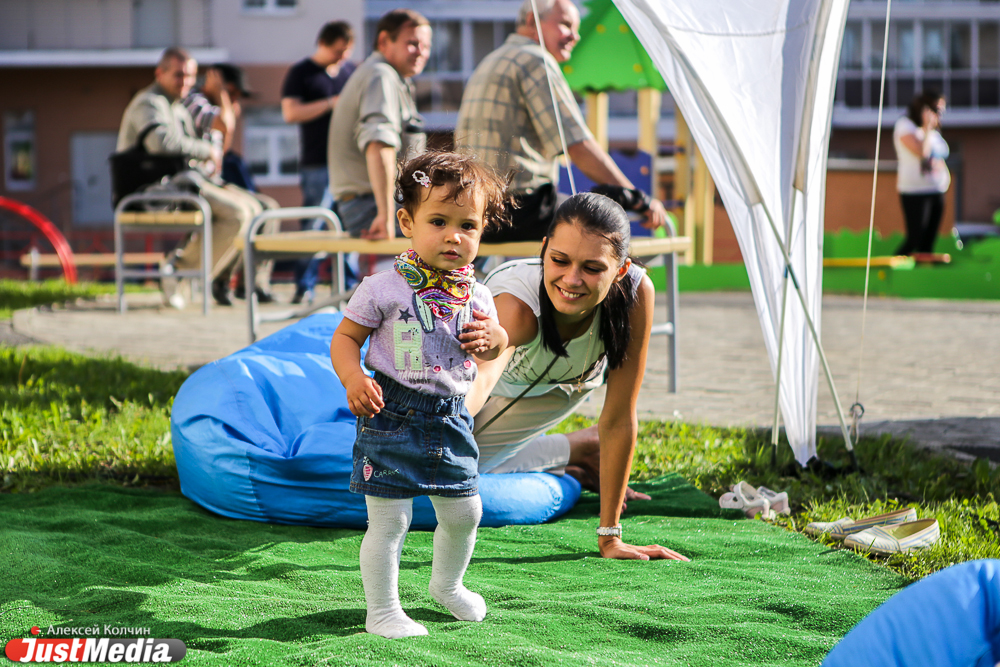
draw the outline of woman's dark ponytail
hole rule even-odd
[[[539,282],[538,293],[540,306],[539,323],[541,331],[542,345],[559,357],[564,357],[568,356],[565,346],[558,331],[554,315],[555,309],[546,289],[544,277],[544,259],[548,244],[548,235],[542,245],[540,256],[542,260],[542,278]],[[554,224],[548,230],[549,235],[554,230]]]
[[[551,238],[553,231],[562,223],[577,223],[587,232],[603,237],[610,243],[619,268],[629,259],[630,237],[630,224],[624,209],[616,202],[601,194],[589,193],[580,193],[567,199],[558,209],[546,235]],[[599,334],[604,345],[610,370],[621,366],[625,359],[631,336],[631,312],[635,302],[637,288],[631,275],[627,274],[614,283],[602,304],[601,322]],[[548,295],[543,276],[539,289],[540,313],[539,319],[543,346],[558,356],[568,356],[555,322],[555,309]],[[542,248],[543,265],[548,242]]]

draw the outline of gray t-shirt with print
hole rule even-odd
[[[490,290],[480,283],[476,283],[469,304],[450,321],[444,322],[433,315],[402,276],[390,269],[365,278],[356,290],[344,312],[345,317],[363,326],[373,328],[364,364],[371,370],[376,370],[409,388],[427,394],[446,397],[467,394],[478,370],[475,358],[463,350],[457,337],[465,324],[473,320],[472,309],[479,310],[495,318],[496,310]]]

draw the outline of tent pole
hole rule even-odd
[[[779,442],[780,391],[780,383],[783,355],[783,346],[788,286],[787,271],[783,280],[782,308],[778,341],[778,354],[776,366],[775,391],[772,434],[771,441],[773,446],[772,451],[772,465],[777,465],[777,453]]]
[[[776,465],[777,461],[778,437],[780,406],[780,383],[783,355],[785,323],[787,308],[788,274],[786,269],[783,279],[782,306],[780,321],[778,343],[778,353],[776,367],[774,410],[772,436],[772,464]],[[791,234],[791,224],[794,219],[795,197],[793,192],[791,207],[786,227],[785,248],[785,253],[790,256],[789,249]]]
[[[813,321],[809,313],[806,301],[791,264],[789,256],[784,247],[770,211],[764,203],[759,202],[767,218],[774,236],[782,253],[787,273],[790,278],[801,303],[806,321],[817,349],[824,372],[834,401],[846,447],[850,453],[853,463],[857,468],[857,460],[844,415],[824,350],[821,344]]]

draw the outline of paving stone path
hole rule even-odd
[[[886,432],[909,437],[918,444],[1000,462],[1000,303],[979,301],[906,300],[874,298],[869,301],[859,396],[866,409],[861,431],[866,434]],[[679,309],[679,392],[667,394],[666,338],[654,337],[640,400],[640,418],[673,418],[714,425],[771,426],[773,411],[773,382],[754,305],[749,293],[682,294]],[[0,343],[17,344],[33,340],[81,352],[117,353],[141,363],[164,368],[195,368],[247,345],[246,311],[240,302],[232,308],[215,308],[207,319],[195,305],[182,312],[159,306],[158,294],[132,296],[130,312],[119,316],[112,301],[81,302],[54,309],[34,309],[15,312],[11,325],[0,331]],[[843,408],[853,404],[858,385],[862,301],[859,297],[825,296],[823,305],[822,336]],[[818,421],[824,428],[837,426],[836,411],[825,381],[820,379]],[[581,411],[597,415],[604,397],[598,393]],[[260,331],[267,336],[290,322],[264,322]],[[288,311],[288,304],[269,304],[263,312]],[[665,304],[658,305],[657,321],[664,317]]]

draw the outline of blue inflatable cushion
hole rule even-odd
[[[1000,662],[1000,560],[976,560],[949,567],[912,584],[894,595],[860,622],[833,649],[822,663],[822,667],[993,667]]]
[[[338,314],[317,314],[290,326],[245,349],[203,367],[189,377],[174,400],[171,418],[172,442],[183,494],[208,510],[227,517],[277,523],[335,527],[366,528],[367,518],[364,496],[348,491],[356,420],[347,407],[345,391],[331,367],[329,342],[342,316]],[[566,513],[580,497],[580,485],[574,478],[543,473],[481,474],[479,486],[483,504],[482,526],[543,523]],[[429,499],[421,496],[414,501],[413,528],[432,529],[436,523]]]

